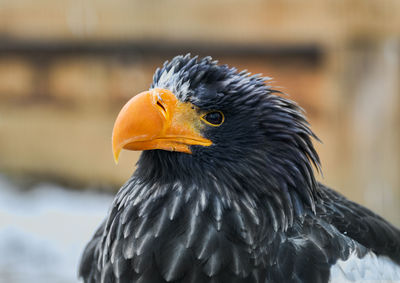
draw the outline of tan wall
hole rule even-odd
[[[64,1],[42,0],[21,0],[17,1],[3,0],[0,4],[0,34],[17,38],[66,39],[72,40],[93,39],[106,39],[110,40],[131,38],[138,39],[187,40],[215,42],[226,41],[240,43],[263,43],[272,41],[277,42],[295,43],[302,42],[335,43],[354,34],[361,34],[365,36],[385,36],[400,33],[400,19],[398,15],[400,2],[396,0],[309,0],[305,2],[296,0],[235,0],[231,1],[223,0],[184,1],[180,0],[162,1],[119,0],[115,1],[97,0],[70,0]]]

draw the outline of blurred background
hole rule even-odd
[[[205,0],[201,1],[77,0],[58,1],[50,0],[0,0],[0,282],[78,282],[76,271],[81,251],[106,213],[114,194],[133,172],[139,153],[123,152],[119,166],[114,165],[111,149],[111,134],[114,120],[123,104],[134,95],[149,88],[155,68],[174,55],[187,53],[209,55],[223,63],[272,77],[272,85],[288,94],[305,109],[313,129],[324,143],[316,145],[321,157],[324,176],[319,179],[348,197],[370,208],[400,227],[400,16],[400,2],[396,0],[308,0]]]

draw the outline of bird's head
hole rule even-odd
[[[262,193],[269,190],[287,190],[298,187],[312,194],[316,187],[313,169],[313,165],[319,166],[319,159],[310,139],[314,136],[300,108],[293,102],[277,95],[275,90],[266,84],[267,78],[230,68],[226,65],[219,65],[209,57],[201,59],[188,55],[176,57],[155,72],[150,90],[133,97],[122,109],[115,123],[113,134],[113,150],[116,161],[122,149],[144,151],[138,163],[137,173],[146,178],[169,181],[176,179],[190,183],[192,179],[198,182],[224,182],[231,187],[242,187]]]

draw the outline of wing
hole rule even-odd
[[[99,246],[103,233],[106,221],[104,221],[97,230],[94,235],[90,241],[86,246],[82,255],[80,264],[79,265],[79,277],[83,278],[85,283],[93,283],[98,282],[98,278],[97,264],[98,260]]]
[[[348,200],[343,196],[336,192],[320,184],[320,190],[323,204],[318,206],[318,213],[320,217],[330,224],[334,226],[343,234],[353,239],[367,248],[371,250],[377,255],[382,255],[388,257],[395,262],[400,265],[400,230],[395,227],[381,217],[364,207]]]

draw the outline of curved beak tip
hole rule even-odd
[[[119,158],[121,150],[122,149],[119,149],[113,148],[113,155],[115,164],[118,165]]]

